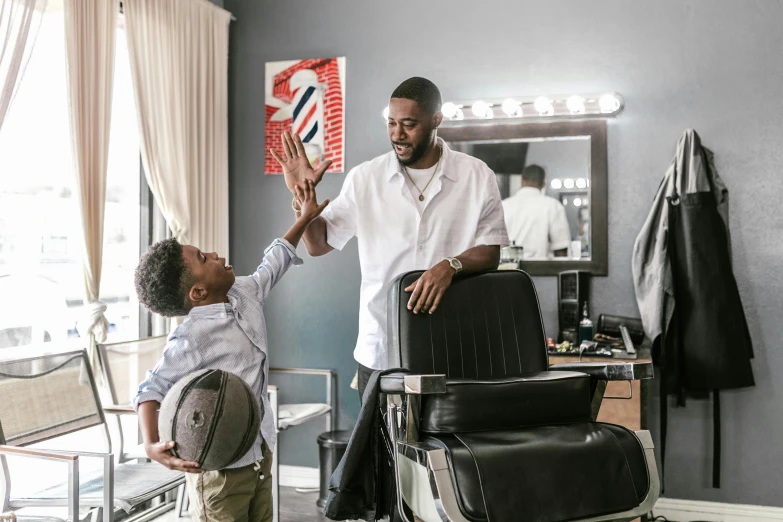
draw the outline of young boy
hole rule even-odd
[[[180,244],[174,239],[164,240],[152,246],[136,268],[135,283],[139,299],[148,309],[165,316],[188,316],[170,336],[162,359],[141,384],[135,402],[147,455],[170,469],[188,472],[186,476],[192,517],[202,521],[272,521],[272,452],[276,439],[276,431],[270,409],[267,394],[268,359],[266,330],[263,306],[270,291],[292,264],[302,264],[295,250],[307,225],[323,211],[329,200],[318,205],[313,183],[305,182],[295,190],[299,206],[296,222],[282,239],[277,239],[266,249],[263,261],[254,274],[248,277],[235,277],[231,266],[215,253],[203,253],[194,246]],[[172,456],[173,441],[158,441],[158,409],[165,395],[179,379],[192,372],[205,368],[229,371],[243,379],[254,391],[262,406],[262,419],[260,432],[251,450],[231,467],[217,471],[202,471],[196,462],[187,462]]]

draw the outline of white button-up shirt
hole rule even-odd
[[[454,257],[473,247],[481,245],[508,245],[508,240],[499,190],[494,173],[482,161],[460,152],[450,150],[443,140],[438,139],[443,151],[439,168],[425,194],[423,209],[417,208],[418,193],[412,194],[395,153],[391,152],[357,166],[348,173],[340,194],[324,211],[328,244],[340,251],[352,237],[357,236],[362,277],[360,296],[359,331],[354,357],[360,364],[373,369],[386,369],[389,361],[386,340],[386,299],[390,283],[399,274],[413,270],[427,270],[446,257]]]
[[[554,251],[569,248],[571,240],[571,232],[563,204],[554,198],[545,195],[538,189],[531,187],[522,187],[515,195],[503,201],[503,205],[507,227],[510,239],[523,248],[523,259],[546,259],[554,257]]]

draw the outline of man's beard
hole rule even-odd
[[[401,159],[395,150],[395,155],[397,155],[398,160],[400,164],[407,167],[414,164],[420,160],[427,152],[430,144],[433,143],[433,137],[430,132],[427,139],[412,147],[412,152],[410,158],[406,160]],[[392,145],[395,145],[395,142],[392,142]]]

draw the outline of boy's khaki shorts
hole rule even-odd
[[[271,522],[273,518],[273,503],[271,470],[273,457],[265,442],[263,448],[263,462],[261,468],[264,478],[260,479],[260,473],[251,465],[240,468],[205,472],[201,474],[186,473],[186,480],[190,504],[190,513],[192,520],[215,522],[231,521],[244,522]]]

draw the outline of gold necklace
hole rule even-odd
[[[401,165],[405,174],[420,194],[418,198],[420,202],[425,200],[424,193],[434,178],[438,171],[439,164],[442,156],[442,149],[441,147],[438,160],[436,164],[435,169],[433,173],[427,183],[424,187],[424,189],[419,189],[419,188],[408,172],[406,166],[401,164]]]

